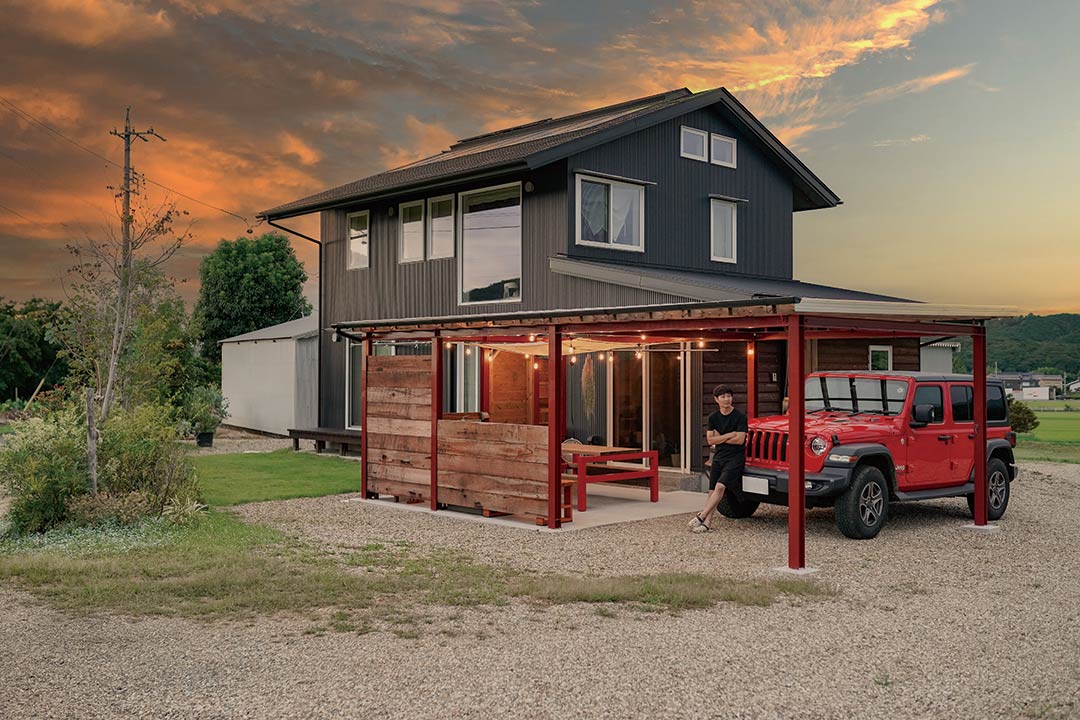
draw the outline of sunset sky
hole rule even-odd
[[[167,141],[136,144],[133,164],[150,179],[252,221],[258,211],[437,152],[459,137],[685,86],[697,91],[723,86],[732,91],[845,201],[840,207],[795,216],[795,275],[799,279],[939,302],[1013,305],[1032,312],[1080,311],[1080,233],[1077,168],[1080,157],[1080,3],[1070,0],[1019,3],[1002,0],[808,0],[552,2],[533,0],[415,0],[395,3],[364,0],[3,0],[0,11],[0,297],[62,297],[61,278],[71,262],[64,245],[116,220],[109,185],[120,185],[119,170],[16,112],[15,107],[112,162],[122,162],[122,143],[107,132],[121,125],[128,104],[138,130],[152,125]],[[197,262],[221,239],[244,235],[248,223],[183,198],[176,198],[194,219],[194,239],[172,263],[189,300],[197,290]],[[313,249],[298,240],[294,247],[309,269],[312,297],[317,269]],[[294,227],[317,235],[316,219],[291,220]],[[147,185],[146,199],[160,202],[165,191]]]

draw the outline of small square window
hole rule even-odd
[[[360,269],[369,267],[369,211],[348,214],[348,251],[349,255],[347,265],[348,269]]]
[[[892,360],[892,346],[885,346],[871,345],[869,348],[869,369],[872,371],[893,371]]]
[[[737,207],[735,203],[717,199],[711,199],[711,259],[716,262],[736,263],[737,221]]]
[[[400,204],[399,209],[400,240],[399,247],[399,263],[422,261],[424,257],[424,200]]]
[[[681,157],[705,162],[708,161],[707,151],[708,133],[704,131],[682,125],[680,137],[680,151]]]
[[[710,149],[711,163],[730,168],[736,168],[737,141],[732,138],[716,134],[710,134]]]

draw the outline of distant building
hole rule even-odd
[[[1064,378],[1060,375],[1014,372],[1016,373],[998,373],[990,377],[1002,381],[1012,396],[1017,399],[1030,400],[1053,400],[1063,393],[1064,387]]]
[[[922,371],[948,373],[953,373],[953,357],[956,351],[961,347],[959,342],[939,341],[920,345],[920,367]]]
[[[227,425],[285,436],[289,428],[317,426],[318,368],[318,322],[316,314],[222,340],[222,391],[229,404]]]

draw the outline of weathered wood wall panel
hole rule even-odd
[[[458,420],[440,420],[438,424],[438,501],[448,504],[528,516],[543,516],[547,514],[547,428],[540,426]]]
[[[363,460],[367,465],[369,491],[417,500],[429,498],[431,473],[431,356],[370,356],[366,370],[368,407],[366,428],[368,457]]]
[[[528,376],[526,360],[523,355],[512,352],[500,352],[487,366],[490,373],[490,395],[489,420],[495,423],[511,423],[526,424],[528,420]]]

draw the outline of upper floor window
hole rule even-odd
[[[726,167],[732,168],[736,168],[737,141],[733,138],[713,133],[710,136],[710,155],[712,163]]]
[[[576,175],[577,216],[576,229],[576,244],[644,252],[644,186],[586,175]]]
[[[708,148],[707,146],[709,134],[707,132],[686,126],[682,126],[680,136],[680,151],[681,157],[707,162],[708,160]]]
[[[368,210],[348,214],[348,269],[357,269],[369,267],[369,225],[370,215]]]
[[[453,195],[439,197],[428,199],[428,231],[427,236],[428,242],[427,255],[428,259],[450,258],[454,256],[455,244],[454,199]]]
[[[400,240],[399,245],[399,262],[423,261],[424,257],[424,200],[400,204],[399,209]]]
[[[869,345],[869,370],[874,371],[893,371],[892,346],[877,345]]]
[[[518,301],[521,297],[522,255],[521,210],[521,187],[519,183],[459,193],[460,219],[459,275],[462,303]]]
[[[737,207],[735,203],[718,199],[711,199],[711,260],[718,262],[735,263],[737,259]]]

